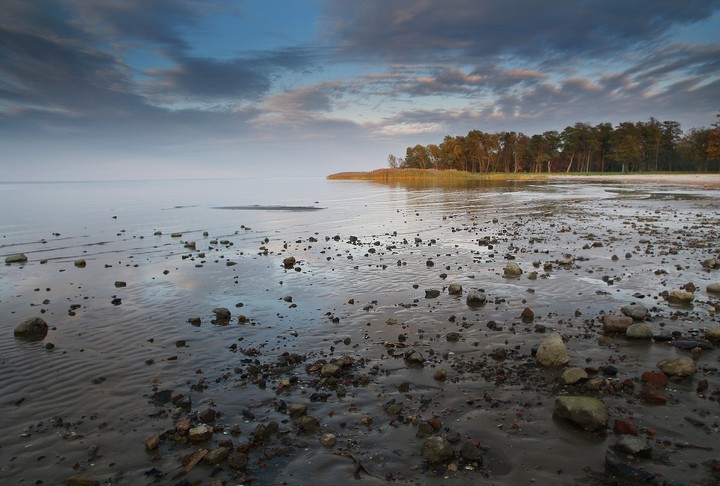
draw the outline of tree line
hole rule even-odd
[[[720,112],[718,121],[708,128],[693,128],[683,133],[679,121],[662,121],[652,118],[646,122],[624,122],[614,126],[609,123],[601,123],[594,126],[587,123],[577,123],[559,132],[554,130],[530,136],[515,131],[494,133],[473,130],[462,136],[446,136],[441,144],[417,145],[407,148],[404,157],[388,156],[388,164],[391,168],[450,169],[481,173],[504,172],[596,172],[707,171],[720,170]]]

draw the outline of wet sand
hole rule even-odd
[[[28,262],[4,265],[2,279],[14,287],[1,302],[5,317],[1,335],[4,432],[0,448],[0,481],[10,484],[177,484],[310,484],[361,479],[364,484],[628,484],[649,478],[659,484],[718,484],[720,463],[718,408],[720,401],[719,355],[715,336],[720,296],[708,289],[719,281],[720,193],[692,188],[587,186],[564,181],[556,185],[525,183],[494,192],[419,190],[365,209],[371,200],[358,205],[358,215],[328,229],[334,203],[321,201],[324,210],[293,212],[293,217],[316,218],[265,229],[262,219],[209,232],[199,227],[173,233],[139,225],[131,235],[117,223],[116,230],[87,240],[58,235],[45,242],[11,246],[12,252],[30,248]],[[559,416],[557,397],[582,396],[600,400],[608,413],[598,428]],[[649,336],[629,338],[621,327],[610,329],[606,315],[623,316],[623,306],[641,303],[648,315],[630,322],[647,324]],[[569,354],[569,362],[549,367],[538,362],[536,348],[555,332],[560,335]],[[12,337],[13,327],[31,315],[44,318],[51,328],[44,340],[32,341]],[[695,368],[687,377],[661,372],[660,361],[689,358]],[[573,381],[563,375],[569,368],[587,374]],[[467,302],[472,291],[484,294],[485,302]]]

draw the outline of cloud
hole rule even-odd
[[[550,3],[533,0],[508,0],[501,2],[470,0],[400,0],[392,2],[381,0],[366,0],[362,2],[347,2],[343,0],[329,0],[326,22],[342,53],[364,59],[390,59],[396,62],[435,59],[479,60],[499,56],[514,56],[528,59],[537,56],[561,55],[566,57],[582,55],[605,56],[632,49],[640,44],[662,40],[672,28],[705,19],[720,8],[718,3],[705,0],[688,0],[681,2],[670,0],[641,0],[630,2],[623,0],[556,0]]]

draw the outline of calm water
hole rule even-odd
[[[354,389],[342,403],[316,404],[315,414],[326,418],[331,408],[348,423],[387,399],[378,397],[407,379],[429,396],[440,391],[447,401],[433,405],[433,411],[451,421],[479,424],[472,431],[484,441],[506,441],[490,453],[486,473],[498,484],[519,484],[565,469],[569,485],[588,467],[601,470],[604,442],[546,422],[547,402],[535,412],[527,411],[524,432],[509,440],[499,418],[476,409],[462,412],[468,397],[482,392],[479,383],[459,377],[440,390],[430,371],[408,370],[402,360],[388,359],[383,343],[396,340],[399,332],[446,344],[440,337],[464,320],[478,325],[465,327],[463,339],[443,359],[451,360],[486,353],[503,343],[527,355],[538,338],[529,327],[514,327],[522,307],[531,306],[542,323],[577,335],[575,353],[605,362],[610,348],[598,349],[597,338],[581,338],[581,322],[636,299],[656,309],[657,320],[668,317],[666,331],[678,324],[672,309],[658,299],[659,291],[692,281],[702,290],[715,276],[703,271],[698,262],[717,253],[717,246],[690,243],[717,238],[720,193],[683,188],[544,183],[528,181],[446,188],[401,186],[317,179],[233,180],[0,184],[0,256],[24,251],[29,263],[0,266],[0,370],[2,433],[0,440],[0,483],[57,484],[76,474],[104,483],[154,484],[153,467],[169,475],[179,468],[180,448],[164,448],[157,458],[143,450],[144,438],[172,427],[172,420],[149,418],[157,409],[148,398],[159,388],[190,394],[191,384],[205,383],[205,391],[192,393],[194,411],[212,406],[223,411],[222,425],[241,424],[245,441],[256,424],[240,412],[275,399],[272,382],[265,391],[232,376],[250,357],[228,350],[231,344],[258,352],[258,362],[272,361],[283,352],[309,353],[316,357],[348,353],[381,365],[383,371],[372,387]],[[403,471],[408,482],[441,481],[407,465],[422,463],[413,427],[390,428],[379,419],[378,428],[344,433],[350,441],[360,441],[375,470]],[[253,471],[262,484],[311,482],[315,468],[328,478],[347,478],[348,460],[324,452],[311,437],[296,454]],[[469,310],[461,298],[424,299],[424,290],[454,283],[485,290],[494,301],[480,312]],[[549,272],[537,281],[503,279],[502,268],[512,258],[528,273],[535,263],[562,261],[569,252],[576,264],[560,272]],[[23,318],[42,315],[52,329],[43,342],[16,341],[11,331]],[[628,364],[627,373],[640,373],[666,351],[643,347]],[[246,325],[212,326],[213,307],[225,307],[250,319]],[[700,301],[686,319],[698,327],[718,322]],[[579,444],[596,453],[581,463],[561,457]],[[328,417],[322,425],[342,437],[345,426]],[[544,470],[548,447],[556,450],[556,467]],[[295,256],[298,270],[282,268],[283,257]],[[282,420],[261,408],[256,421]],[[213,469],[199,466],[191,473],[206,479]],[[521,385],[492,393],[516,397]],[[485,322],[497,321],[502,329],[489,333]],[[199,328],[186,322],[194,316],[203,320]],[[682,239],[681,252],[665,253]],[[52,426],[52,417],[61,417],[65,427]],[[385,324],[390,317],[401,323],[402,329]],[[73,265],[78,258],[87,261],[83,269]],[[508,450],[524,461],[506,458]],[[448,417],[448,407],[462,411]],[[628,352],[622,345],[610,354]],[[286,400],[303,400],[304,392]],[[159,484],[174,484],[167,475]],[[98,456],[87,452],[97,445]],[[512,417],[512,407],[501,412]]]

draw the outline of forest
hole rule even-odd
[[[589,172],[720,171],[720,113],[719,120],[708,128],[692,128],[684,133],[677,121],[662,121],[652,118],[646,122],[624,122],[614,126],[610,123],[600,123],[594,126],[588,123],[576,123],[559,132],[554,130],[530,136],[512,131],[491,133],[473,130],[462,136],[446,136],[440,144],[418,145],[407,148],[404,157],[388,156],[388,164],[390,168],[449,169],[478,173],[561,172]]]

